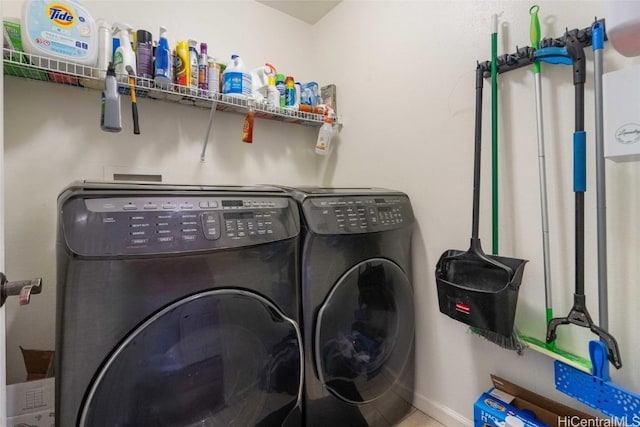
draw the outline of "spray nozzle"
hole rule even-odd
[[[275,66],[269,63],[265,63],[266,71],[267,76],[271,77],[271,76],[275,77],[277,71],[276,70]]]
[[[130,25],[122,23],[114,23],[112,27],[112,31],[114,35],[115,34],[117,33],[129,35],[129,32],[133,31],[133,29]]]

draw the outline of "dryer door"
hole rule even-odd
[[[146,426],[229,426],[281,425],[299,403],[302,383],[302,352],[300,331],[295,322],[285,317],[272,303],[254,293],[232,290],[216,290],[197,294],[179,301],[163,309],[138,326],[110,355],[94,379],[84,401],[79,418],[81,427]]]
[[[315,332],[315,358],[317,372],[321,382],[336,396],[348,402],[357,404],[371,401],[381,396],[398,380],[413,349],[414,327],[414,306],[411,284],[405,273],[394,263],[386,259],[374,258],[357,264],[344,274],[334,286],[318,313]]]

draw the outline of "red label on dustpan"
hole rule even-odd
[[[465,314],[470,314],[470,308],[468,305],[461,303],[456,303],[455,306],[456,310]]]

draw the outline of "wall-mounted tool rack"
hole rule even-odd
[[[535,48],[529,46],[521,47],[516,47],[515,52],[497,56],[497,70],[499,74],[531,65],[535,62]],[[543,38],[540,42],[540,48],[555,47],[565,47],[567,37],[574,37],[584,48],[592,46],[592,25],[583,29],[566,30],[563,36],[556,38]],[[482,70],[485,78],[491,76],[491,60],[485,61],[477,63]],[[593,24],[598,23],[604,28],[605,19],[596,19]],[[605,30],[605,41],[607,39]]]

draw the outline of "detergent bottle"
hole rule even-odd
[[[222,93],[228,95],[240,97],[246,97],[252,94],[252,79],[250,73],[247,72],[241,58],[237,55],[231,55],[231,61],[223,73],[223,84]]]
[[[22,32],[21,36],[24,51],[32,54],[90,66],[95,66],[97,62],[99,45],[97,24],[87,10],[74,0],[61,0],[53,2],[42,0],[29,0],[24,3],[22,14]]]
[[[116,50],[114,54],[114,67],[118,82],[124,83],[128,83],[128,77],[127,66],[131,66],[134,74],[136,74],[136,59],[135,54],[132,48],[130,36],[131,26],[126,24],[116,23],[114,27],[120,41],[120,45]]]

